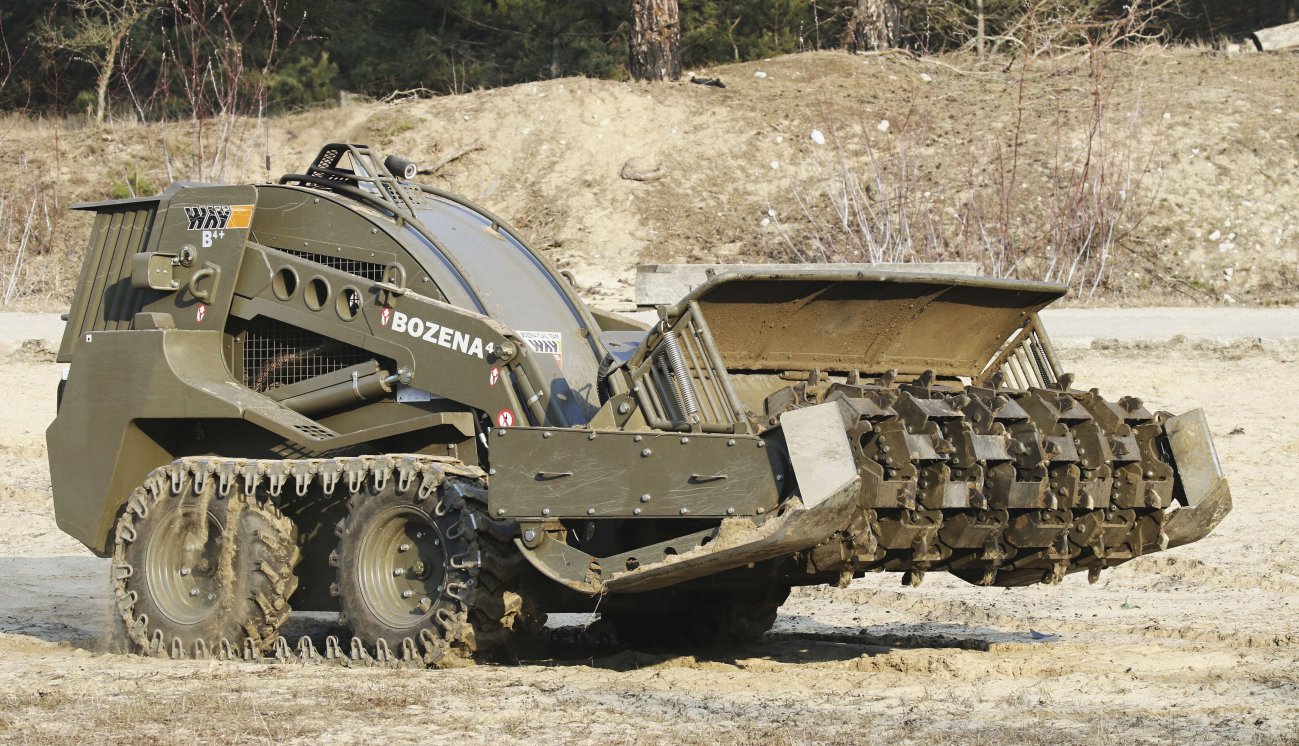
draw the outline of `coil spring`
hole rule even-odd
[[[694,418],[699,412],[699,407],[692,380],[683,355],[675,335],[671,329],[664,329],[663,336],[663,346],[674,377],[676,379],[686,413],[690,418]]]

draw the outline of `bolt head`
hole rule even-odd
[[[410,590],[404,590],[401,594],[401,598],[409,598],[413,596],[413,592]]]
[[[617,409],[618,413],[623,415],[627,414],[630,410],[630,406],[628,402],[623,402],[618,405]]]
[[[682,507],[684,508],[680,508],[679,512],[681,515],[685,515],[689,512],[688,508]]]
[[[507,511],[503,508],[498,508],[496,512],[498,516],[504,516],[506,512]]]
[[[192,597],[195,597],[199,595],[199,590],[196,588],[194,588],[189,591],[189,595]]]
[[[393,568],[392,574],[394,577],[403,575],[405,571],[403,568]]]
[[[541,512],[543,516],[549,516],[551,512],[549,508],[543,508]]]
[[[537,536],[535,530],[529,529],[524,532],[523,537],[525,541],[530,542],[535,541]]]
[[[188,576],[191,572],[191,568],[186,567],[180,569],[180,574],[183,576]]]
[[[588,516],[589,515],[594,515],[596,511],[595,510],[594,508],[588,508],[586,512]]]
[[[633,515],[641,515],[642,513],[642,509],[638,507],[633,509]]]
[[[651,498],[650,494],[646,493],[641,495],[640,500],[643,503],[650,502]]]
[[[404,552],[409,551],[411,547],[409,543],[401,543],[398,548],[400,552]]]

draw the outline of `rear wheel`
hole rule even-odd
[[[259,652],[269,650],[290,612],[288,599],[297,587],[296,566],[300,558],[295,525],[271,504],[239,492],[221,498],[211,478],[199,489],[187,472],[176,479],[152,479],[134,493],[116,527],[112,574],[117,610],[116,636],[127,650],[189,655],[217,650],[223,640],[240,650],[248,639]]]

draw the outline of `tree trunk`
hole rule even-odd
[[[986,23],[984,5],[984,0],[976,0],[976,39],[977,57],[982,60],[985,56],[986,32]]]
[[[629,66],[632,77],[637,80],[675,80],[681,77],[681,68],[679,52],[680,39],[679,13],[677,0],[632,0],[632,23]]]
[[[853,21],[852,51],[859,52],[882,50],[897,47],[900,41],[901,15],[898,0],[858,0]]]
[[[125,37],[125,30],[113,32],[110,37],[97,75],[97,99],[96,122],[102,124],[106,111],[106,101],[107,89],[110,83],[115,68],[118,52]]]

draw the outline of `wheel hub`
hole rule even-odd
[[[200,526],[193,508],[172,512],[153,534],[145,553],[144,576],[153,593],[159,611],[171,622],[182,625],[192,625],[203,621],[217,609],[221,581],[217,576],[223,528],[211,513],[205,511],[206,527]]]
[[[408,506],[397,506],[375,517],[359,541],[358,556],[360,565],[359,582],[362,599],[372,613],[387,626],[396,629],[408,628],[420,623],[431,612],[433,601],[441,592],[446,570],[440,528],[421,510]]]

